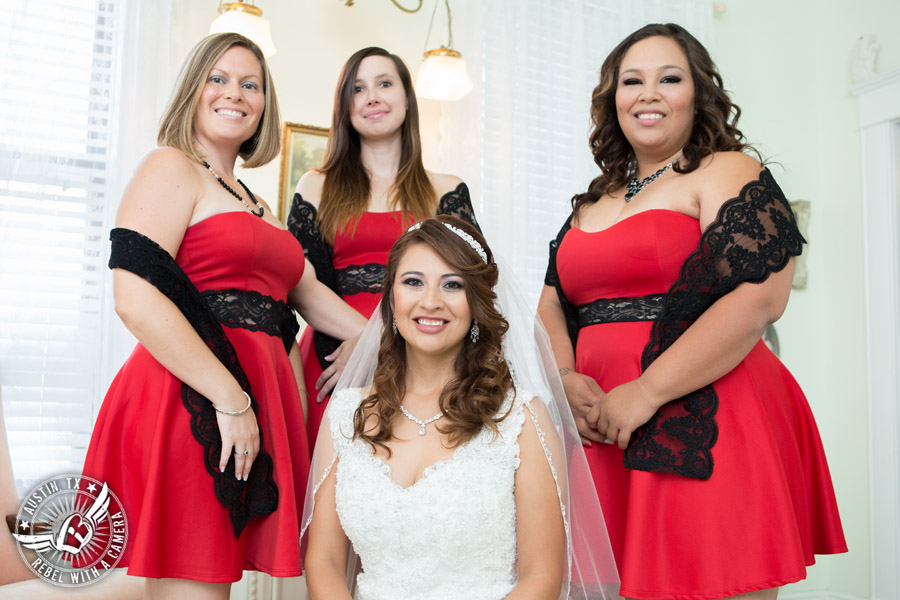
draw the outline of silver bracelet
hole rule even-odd
[[[213,403],[211,403],[215,411],[219,412],[219,413],[231,416],[238,416],[243,414],[247,412],[251,407],[252,402],[250,396],[245,391],[241,391],[247,399],[247,406],[240,410],[236,411],[230,411],[221,409]]]

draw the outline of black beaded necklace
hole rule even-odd
[[[236,180],[243,188],[259,210],[259,213],[255,212],[251,206],[222,179],[211,166],[210,164],[204,161],[203,164],[224,188],[242,203],[252,215],[262,218],[264,214],[264,207],[261,206],[247,186],[239,179]]]
[[[626,203],[631,201],[632,197],[641,191],[647,185],[656,179],[671,167],[679,161],[682,157],[677,158],[654,173],[638,181],[637,177],[632,178],[627,187],[628,190],[624,199]]]

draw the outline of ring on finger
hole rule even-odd
[[[234,454],[238,456],[243,455],[245,456],[250,454],[250,451],[248,450],[244,450],[246,451],[235,451]]]
[[[605,444],[611,445],[615,443],[614,440],[612,440],[608,438],[607,437],[604,441]]]

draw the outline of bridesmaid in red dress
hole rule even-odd
[[[247,38],[232,33],[205,37],[188,57],[159,132],[159,146],[142,161],[126,189],[110,237],[116,311],[139,342],[114,380],[100,410],[82,472],[107,484],[121,501],[128,521],[127,545],[120,563],[132,575],[147,577],[146,598],[226,599],[243,570],[260,570],[275,576],[300,576],[299,525],[310,462],[296,375],[302,370],[294,341],[297,327],[287,305],[299,306],[304,318],[342,340],[358,334],[366,321],[303,268],[302,249],[261,198],[256,197],[233,173],[239,155],[247,168],[261,166],[279,154],[280,119],[274,86],[261,50]]]
[[[645,599],[775,598],[779,586],[803,579],[815,555],[847,551],[824,451],[808,404],[793,377],[760,339],[767,326],[782,316],[790,291],[795,259],[804,243],[784,195],[735,126],[740,112],[723,89],[721,78],[704,47],[680,26],[647,25],[621,42],[604,62],[593,96],[591,148],[601,172],[586,192],[573,197],[573,212],[551,246],[551,259],[539,307],[586,450],[620,572],[623,597]]]
[[[309,271],[368,319],[381,297],[381,289],[388,253],[393,244],[412,223],[437,214],[452,214],[477,226],[467,186],[457,176],[427,172],[422,163],[417,102],[408,68],[399,57],[375,46],[356,51],[344,65],[336,89],[330,134],[322,168],[306,172],[298,183],[287,225],[303,247]],[[343,347],[327,333],[307,326],[299,343],[303,360],[306,390],[318,392],[307,411],[307,432],[312,452],[329,393],[352,348]]]

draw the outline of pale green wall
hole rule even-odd
[[[773,171],[790,199],[806,199],[812,202],[808,252],[809,288],[794,292],[788,310],[778,325],[783,358],[804,388],[818,421],[832,472],[850,549],[848,556],[821,557],[806,581],[785,591],[831,590],[856,597],[869,597],[868,430],[866,404],[862,207],[857,102],[848,90],[851,84],[850,55],[856,41],[862,34],[873,34],[881,47],[875,69],[879,74],[900,68],[900,3],[895,0],[858,0],[854,2],[825,2],[813,0],[730,0],[726,13],[715,18],[711,51],[733,96],[744,112],[742,130],[774,162]]]

